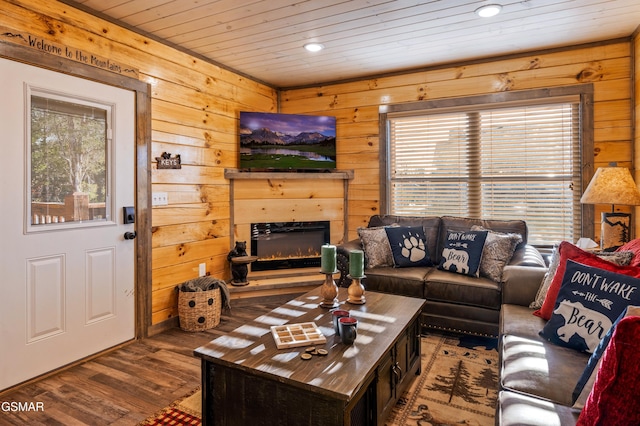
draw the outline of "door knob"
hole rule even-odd
[[[124,235],[124,239],[126,240],[130,240],[135,239],[137,235],[135,231],[133,232],[125,232]]]

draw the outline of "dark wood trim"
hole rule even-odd
[[[427,110],[432,111],[437,109],[454,108],[458,108],[466,106],[472,107],[476,107],[484,105],[494,105],[515,102],[537,101],[548,98],[587,94],[593,94],[593,84],[583,84],[537,89],[520,90],[461,97],[448,98],[404,103],[391,105],[386,105],[386,113],[389,114]]]
[[[0,57],[90,80],[135,92],[136,96],[136,201],[136,260],[135,283],[136,304],[135,333],[137,338],[146,337],[151,323],[151,182],[150,154],[151,150],[151,90],[150,85],[142,81],[56,56],[44,54],[31,48],[6,42],[0,40]]]
[[[381,110],[379,114],[379,174],[380,178],[379,193],[379,210],[381,214],[387,214],[390,210],[390,205],[388,183],[390,181],[389,156],[389,145],[387,123],[387,105],[380,107]]]
[[[593,105],[594,101],[593,84],[588,84],[590,90],[581,94],[580,102],[581,112],[581,135],[582,179],[580,191],[580,195],[583,194],[595,172],[594,161],[594,116]],[[595,223],[595,209],[594,205],[588,204],[582,204],[581,219],[581,237],[593,239],[595,235],[593,223]]]
[[[312,171],[306,172],[270,172],[266,171],[262,172],[244,171],[237,169],[224,169],[224,175],[225,179],[233,180],[236,179],[285,179],[289,180],[294,179],[335,179],[352,180],[354,177],[354,170],[343,170],[321,171],[316,172]]]

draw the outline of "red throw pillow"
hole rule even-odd
[[[636,278],[640,278],[640,268],[629,266],[619,266],[611,262],[601,259],[596,255],[583,250],[576,246],[568,242],[564,241],[559,245],[558,250],[560,257],[558,267],[548,290],[541,308],[532,313],[546,320],[550,319],[554,309],[558,293],[562,283],[567,263],[569,259],[581,264],[598,268],[617,273],[628,275]]]
[[[625,251],[631,251],[635,254],[630,264],[630,266],[640,267],[640,239],[635,239],[626,243],[622,246],[617,249],[616,248],[616,252]]]
[[[640,424],[640,406],[638,402],[638,395],[640,391],[640,382],[638,378],[640,371],[640,317],[628,317],[621,320],[615,328],[610,342],[605,351],[592,389],[577,422],[577,426],[592,426],[596,425],[619,426],[636,425]]]

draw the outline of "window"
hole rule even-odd
[[[435,216],[448,215],[494,219],[525,219],[529,229],[529,243],[542,246],[564,240],[575,241],[582,235],[583,207],[579,202],[582,191],[584,162],[582,156],[585,136],[583,116],[590,117],[582,112],[586,103],[579,93],[539,97],[525,96],[521,93],[514,99],[503,102],[491,102],[491,96],[459,99],[460,105],[443,107],[437,101],[413,104],[414,108],[402,107],[384,114],[388,152],[386,195],[386,210],[391,214],[413,216]]]
[[[30,143],[28,147],[30,168],[28,168],[29,200],[27,207],[27,220],[29,231],[38,231],[73,226],[103,223],[110,219],[108,161],[109,155],[108,138],[111,107],[64,95],[49,93],[30,88],[28,103],[30,117],[29,126]]]

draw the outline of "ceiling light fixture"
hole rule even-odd
[[[495,16],[501,12],[502,6],[499,4],[490,4],[481,7],[475,10],[475,12],[478,16],[486,18]]]
[[[324,49],[325,46],[324,45],[320,43],[312,42],[313,43],[308,43],[304,45],[304,47],[307,51],[312,52],[318,52]]]

